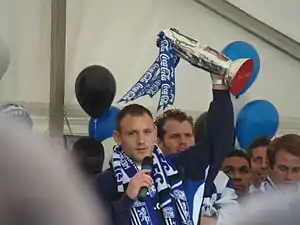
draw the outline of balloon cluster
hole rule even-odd
[[[276,108],[273,104],[268,101],[264,100],[255,100],[249,102],[243,106],[239,112],[235,112],[236,116],[235,135],[233,143],[234,145],[237,138],[238,143],[241,148],[246,149],[253,140],[261,136],[266,136],[271,139],[276,133],[278,128],[279,122],[279,116],[278,112]],[[232,60],[235,60],[245,58],[251,58],[254,63],[254,67],[250,78],[248,82],[244,88],[238,93],[238,97],[244,94],[252,85],[256,79],[259,73],[260,67],[260,60],[259,56],[257,52],[253,46],[246,42],[240,41],[236,41],[229,44],[223,49],[222,53]],[[203,118],[203,116],[200,116],[195,125],[194,131],[195,133],[200,132],[205,133],[206,122]],[[239,100],[233,100],[233,106]]]
[[[116,83],[114,78],[111,72],[106,68],[102,66],[98,65],[91,65],[81,71],[76,80],[75,85],[75,92],[77,100],[84,111],[91,117],[89,123],[89,136],[93,137],[101,142],[110,137],[112,137],[115,126],[115,118],[120,109],[111,105],[115,97],[116,91]]]

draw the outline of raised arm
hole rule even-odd
[[[207,136],[201,137],[197,137],[198,141],[195,146],[190,147],[188,150],[171,156],[173,161],[184,169],[187,178],[192,179],[200,179],[205,177],[205,170],[209,164],[211,168],[207,179],[214,181],[213,180],[217,173],[220,165],[222,161],[231,150],[234,130],[234,117],[232,104],[229,91],[225,85],[213,85],[213,98],[208,111],[207,132],[208,130]]]

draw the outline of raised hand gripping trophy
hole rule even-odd
[[[158,34],[157,42],[157,46],[159,49],[159,55],[155,61],[136,84],[123,96],[119,102],[127,102],[132,101],[142,96],[147,95],[153,97],[160,89],[161,91],[160,99],[157,110],[164,109],[169,105],[173,105],[175,97],[175,70],[180,58],[184,59],[194,66],[202,69],[212,74],[220,75],[220,84],[225,84],[233,95],[236,95],[243,90],[249,79],[253,68],[253,61],[250,59],[241,59],[233,61],[228,58],[224,55],[216,50],[208,46],[201,45],[199,41],[181,34],[178,30],[172,28],[164,30]]]

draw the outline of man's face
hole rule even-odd
[[[253,178],[253,182],[254,186],[259,187],[269,174],[269,164],[266,155],[267,147],[259,147],[252,149],[252,156],[250,160],[251,162],[251,170]]]
[[[288,152],[284,150],[279,150],[276,155],[275,158],[273,167],[271,171],[271,177],[273,182],[277,185],[282,186],[286,186],[288,187],[300,181],[300,157],[293,155]]]
[[[251,184],[252,179],[249,162],[244,158],[243,157],[239,157],[233,156],[234,157],[229,157],[224,160],[222,166],[221,170],[225,173],[232,179],[234,188],[238,196],[238,197],[242,197],[246,195],[249,191],[249,188]]]
[[[173,154],[180,151],[185,150],[189,147],[195,144],[195,142],[191,124],[187,121],[180,122],[174,119],[170,119],[165,122],[163,129],[165,132],[162,140],[159,140],[159,144],[165,155]]]
[[[152,155],[153,148],[155,144],[156,140],[156,135],[157,135],[153,120],[149,115],[145,113],[144,115],[138,116],[127,115],[121,120],[120,125],[120,131],[115,131],[114,134],[115,141],[122,146],[124,152],[128,156],[138,164],[141,164],[144,157]]]

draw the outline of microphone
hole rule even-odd
[[[150,170],[152,171],[153,164],[153,160],[152,157],[148,156],[144,157],[144,158],[142,162],[142,170]],[[147,187],[142,187],[139,192],[138,196],[138,200],[140,200],[140,201],[145,199],[147,195],[148,189]]]

